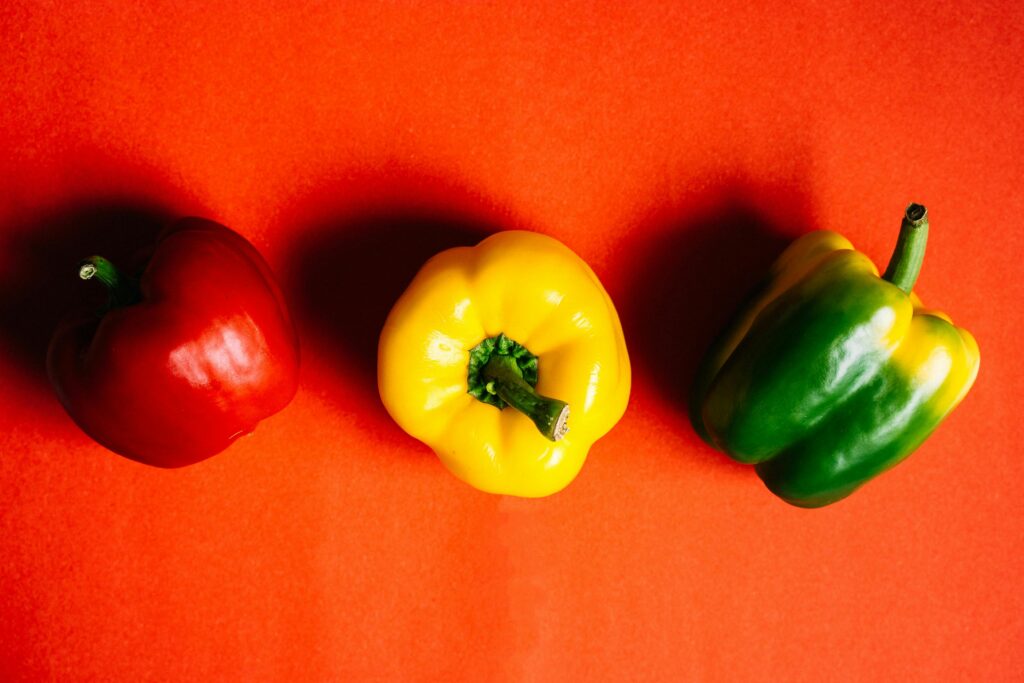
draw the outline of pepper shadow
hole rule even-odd
[[[767,274],[771,264],[795,237],[807,231],[810,222],[806,199],[797,191],[784,188],[764,188],[738,182],[722,187],[686,206],[668,207],[654,212],[641,222],[636,232],[642,243],[625,279],[627,291],[622,316],[635,368],[657,397],[676,408],[675,413],[689,425],[690,392],[701,358],[740,306]],[[685,431],[698,445],[703,443],[692,428]]]
[[[83,282],[78,276],[78,263],[85,257],[98,254],[129,270],[141,268],[146,253],[163,227],[169,223],[172,214],[162,205],[142,199],[104,199],[100,198],[60,207],[6,230],[4,247],[5,265],[0,274],[0,351],[8,357],[18,376],[30,388],[49,391],[45,363],[49,340],[62,319],[72,313],[98,309],[107,298],[99,283]]]
[[[326,388],[332,399],[361,417],[387,418],[379,399],[376,380],[378,339],[389,311],[425,262],[437,253],[453,247],[474,245],[500,228],[496,212],[482,206],[475,198],[446,184],[420,180],[396,183],[394,176],[351,182],[332,193],[334,201],[309,200],[317,217],[299,222],[298,236],[285,259],[282,284],[303,340],[304,377]],[[371,186],[390,188],[369,198],[359,188]],[[320,369],[328,369],[332,375],[325,386]]]

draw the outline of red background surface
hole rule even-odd
[[[1015,3],[769,3],[730,2],[712,8],[554,3],[477,7],[469,4],[253,3],[5,2],[0,8],[0,379],[0,677],[4,680],[864,680],[1009,679],[1024,674],[1023,513],[1020,490],[1021,303],[1024,14]],[[984,359],[977,385],[960,407],[910,461],[833,508],[802,512],[773,499],[753,474],[701,444],[685,419],[684,393],[702,349],[789,238],[815,228],[837,228],[883,265],[910,200],[928,204],[934,229],[918,293],[977,335]],[[555,234],[591,263],[618,304],[634,364],[634,391],[625,419],[596,446],[577,481],[555,497],[532,501],[482,495],[449,476],[429,450],[399,431],[379,405],[374,380],[376,334],[388,308],[422,261],[437,250],[512,227]],[[220,220],[252,239],[279,275],[303,334],[303,382],[294,404],[223,455],[182,471],[158,471],[112,455],[77,431],[51,394],[42,369],[46,340],[61,314],[82,297],[73,264],[86,253],[129,254],[168,218],[192,212]]]

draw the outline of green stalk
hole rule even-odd
[[[133,278],[122,273],[108,260],[99,256],[92,256],[82,261],[79,266],[79,277],[83,280],[95,279],[102,283],[107,288],[109,296],[108,308],[113,308],[132,305],[141,301],[142,296],[138,281]]]
[[[492,355],[482,371],[482,377],[486,383],[486,390],[490,393],[498,396],[508,404],[531,419],[543,435],[550,440],[557,441],[564,437],[568,430],[569,407],[566,402],[540,395],[525,381],[516,361],[512,356],[497,354]]]
[[[926,207],[912,202],[907,209],[903,218],[897,243],[883,278],[892,283],[908,294],[912,291],[921,269],[926,247],[929,226]]]

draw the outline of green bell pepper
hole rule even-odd
[[[690,419],[703,439],[739,462],[753,464],[767,488],[787,502],[800,507],[819,507],[841,500],[870,479],[900,462],[922,443],[971,388],[979,368],[979,349],[970,332],[955,326],[944,313],[924,309],[912,290],[920,269],[928,233],[927,211],[915,203],[906,210],[895,252],[882,278],[872,262],[839,234],[829,231],[812,232],[796,240],[777,260],[765,282],[708,351],[695,380]]]

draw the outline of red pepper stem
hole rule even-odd
[[[545,437],[552,441],[558,441],[564,437],[568,430],[569,407],[566,402],[540,395],[524,379],[515,359],[506,355],[494,354],[483,368],[482,375],[486,383],[487,391],[498,396],[512,407],[529,417]]]
[[[92,256],[82,261],[79,265],[79,277],[83,280],[96,279],[108,288],[109,298],[108,306],[112,308],[133,305],[142,299],[138,281],[133,278],[122,273],[108,260],[100,256]]]
[[[921,269],[928,237],[929,224],[926,209],[923,205],[912,203],[907,209],[903,218],[896,247],[882,279],[892,283],[908,294],[912,291]]]

